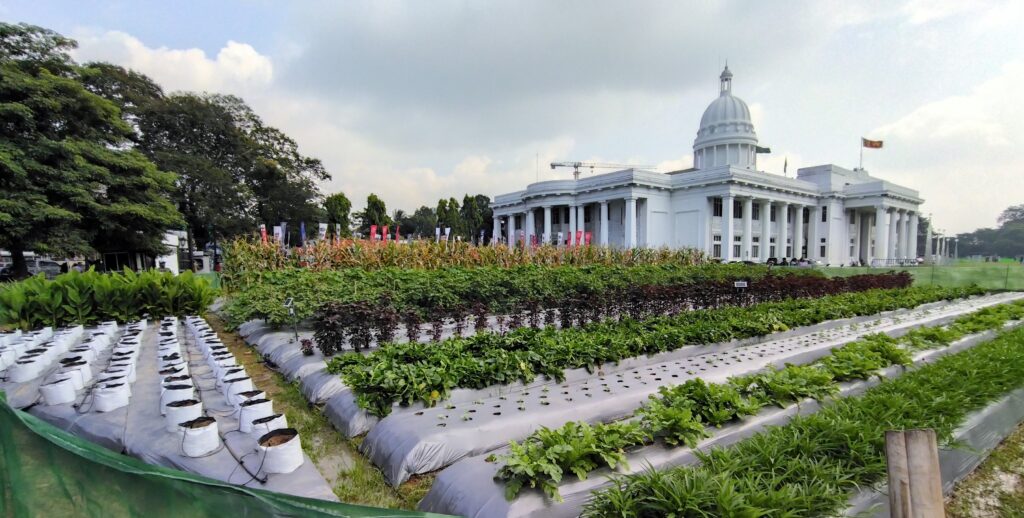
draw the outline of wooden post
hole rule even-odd
[[[891,518],[910,518],[914,516],[910,497],[910,486],[908,462],[906,451],[906,446],[904,433],[900,431],[885,431],[888,484],[888,493]]]
[[[906,431],[887,431],[885,436],[889,493],[890,515],[895,518],[944,518],[944,504],[936,436],[933,430],[910,430]]]

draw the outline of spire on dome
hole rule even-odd
[[[731,94],[731,83],[733,75],[726,64],[724,69],[720,76],[721,84],[721,95]]]

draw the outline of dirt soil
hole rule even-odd
[[[289,427],[297,429],[302,440],[302,448],[331,486],[335,494],[342,502],[380,507],[414,510],[420,499],[429,491],[434,479],[433,475],[415,477],[395,489],[386,483],[382,473],[357,450],[361,438],[347,439],[332,427],[319,408],[309,404],[295,383],[290,382],[266,365],[257,351],[247,345],[239,335],[225,330],[225,322],[213,313],[206,315],[206,319],[241,365],[245,367],[255,386],[266,392],[266,397],[272,400],[275,412],[285,414]]]
[[[1024,424],[1006,438],[970,476],[955,487],[953,494],[946,500],[946,510],[948,518],[997,518],[1024,517]]]

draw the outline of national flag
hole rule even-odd
[[[866,148],[879,149],[883,147],[883,141],[879,140],[870,140],[862,137],[862,145]]]
[[[755,149],[756,153],[760,154],[764,154],[771,153],[771,149],[772,148],[768,147],[755,146]]]

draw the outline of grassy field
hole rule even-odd
[[[822,267],[818,269],[831,276],[847,276],[865,273],[876,273],[884,271],[911,271],[917,285],[965,286],[975,284],[985,288],[992,289],[1024,290],[1024,267],[1015,262],[988,263],[970,262],[962,262],[954,265],[942,266],[927,266],[895,268],[841,267]]]

